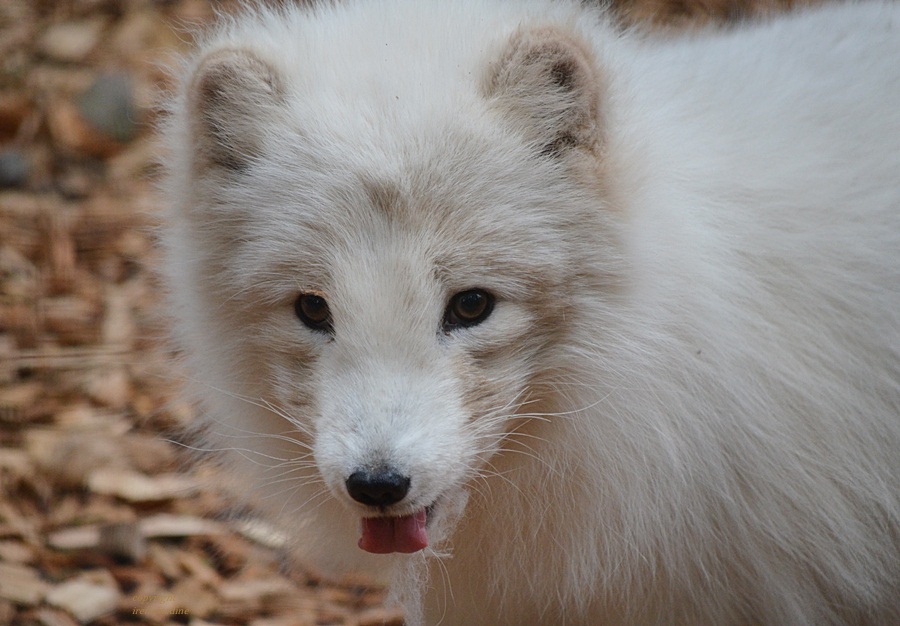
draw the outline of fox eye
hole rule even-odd
[[[457,293],[451,298],[444,315],[443,324],[443,331],[448,332],[461,327],[468,327],[476,325],[482,322],[491,314],[494,304],[494,299],[492,295],[482,289],[472,289]]]
[[[294,304],[295,313],[302,323],[311,329],[322,332],[333,333],[333,329],[330,310],[327,301],[321,295],[314,293],[301,293],[297,298]]]

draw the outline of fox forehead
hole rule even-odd
[[[522,288],[521,282],[536,277],[552,282],[564,260],[563,225],[573,218],[560,212],[560,198],[568,190],[554,186],[552,166],[524,157],[512,167],[494,165],[479,147],[469,159],[466,150],[446,151],[446,144],[459,140],[445,133],[430,150],[445,150],[443,160],[424,148],[390,169],[380,160],[348,162],[339,146],[330,144],[330,159],[320,152],[315,160],[302,157],[308,148],[292,145],[282,152],[277,145],[240,184],[245,187],[237,201],[252,213],[232,261],[250,281],[295,293],[298,285],[325,289],[335,281],[335,272],[369,273],[376,265],[387,271],[424,271],[449,290],[491,283],[511,295]],[[541,180],[543,185],[522,183],[521,172],[530,168],[532,181]]]

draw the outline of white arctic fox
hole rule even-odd
[[[219,26],[189,62],[164,135],[170,152],[166,187],[174,205],[164,240],[179,337],[208,416],[205,438],[294,536],[299,557],[333,569],[364,568],[391,579],[414,624],[459,626],[900,624],[900,4],[879,2],[830,7],[738,29],[657,41],[618,29],[603,15],[574,1],[356,0],[302,8],[254,9]]]

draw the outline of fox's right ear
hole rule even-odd
[[[279,77],[271,66],[251,51],[226,49],[213,52],[199,63],[189,84],[187,98],[192,139],[194,143],[194,157],[198,165],[223,167],[234,170],[244,169],[253,158],[259,155],[262,147],[262,132],[266,124],[278,115],[284,100],[284,91]]]
[[[485,93],[507,111],[508,118],[519,126],[525,136],[538,143],[545,154],[559,156],[576,147],[598,153],[604,140],[603,106],[605,80],[589,44],[576,33],[557,26],[518,30],[506,44],[504,51],[489,70]]]

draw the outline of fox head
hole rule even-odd
[[[578,299],[599,283],[614,281],[612,256],[604,266],[602,249],[614,249],[602,206],[604,81],[592,50],[572,25],[531,28],[473,23],[472,29],[496,28],[491,49],[466,45],[466,34],[447,34],[433,17],[434,41],[424,48],[367,24],[348,24],[340,32],[293,15],[262,14],[252,27],[223,32],[192,62],[167,133],[172,151],[171,186],[176,205],[167,237],[169,268],[185,351],[211,415],[208,431],[217,445],[254,456],[245,469],[283,511],[299,517],[331,509],[362,529],[358,545],[368,552],[413,552],[440,541],[472,484],[490,474],[492,461],[526,420],[538,419],[546,389],[565,376],[562,346],[578,318]],[[295,28],[296,48],[275,48],[273,30]]]

